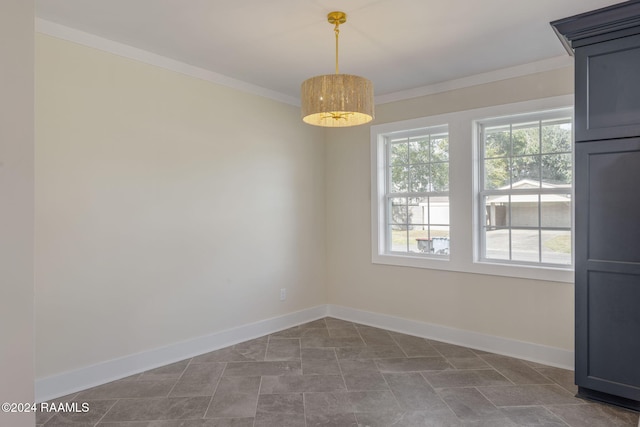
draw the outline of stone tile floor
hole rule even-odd
[[[90,412],[73,414],[37,414],[38,426],[171,427],[207,427],[426,426],[558,426],[637,427],[639,414],[615,407],[576,399],[573,372],[508,357],[397,333],[331,318],[325,318],[263,337],[155,369],[58,399],[57,402],[88,402]]]

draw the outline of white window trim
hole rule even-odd
[[[446,133],[448,139],[448,126],[444,125],[442,126],[432,126],[427,128],[413,129],[396,133],[389,133],[382,136],[385,142],[381,142],[384,157],[382,164],[386,174],[389,160],[391,147],[388,140],[403,139],[414,137],[421,137],[428,133],[429,135]],[[392,193],[390,189],[392,180],[390,176],[386,175],[383,190],[384,194],[382,205],[382,217],[385,218],[388,214],[389,202],[389,198],[434,197],[449,197],[449,191],[431,192],[427,191],[420,193]],[[382,225],[385,235],[384,241],[385,247],[383,251],[388,255],[396,255],[401,257],[410,256],[417,258],[428,258],[448,260],[448,255],[423,254],[417,253],[413,254],[401,251],[395,252],[391,250],[389,242],[385,240],[389,239],[390,235],[390,231],[388,225],[391,221],[385,221],[385,225]],[[449,166],[447,159],[447,167]]]
[[[548,120],[570,117],[573,124],[573,108],[559,108],[557,109],[547,109],[526,114],[513,114],[495,118],[475,120],[474,125],[476,132],[476,159],[477,175],[476,190],[478,199],[476,205],[478,217],[478,224],[482,223],[485,216],[485,207],[482,201],[483,195],[494,191],[501,191],[500,194],[509,195],[523,194],[512,190],[484,190],[484,166],[482,161],[484,157],[481,127],[487,125],[492,126],[499,125],[508,126],[515,122],[522,122]],[[486,256],[486,235],[481,226],[475,231],[478,235],[478,249],[479,253],[478,262],[487,263],[502,263],[503,261]],[[567,194],[566,189],[543,189],[539,188],[527,190],[532,194],[540,195],[545,194]],[[571,269],[573,265],[573,250],[572,252],[571,265],[534,262],[530,264],[539,267],[545,267]],[[515,265],[527,265],[529,262],[504,260],[504,264]],[[538,216],[538,231],[546,229]],[[574,226],[570,225],[569,230],[573,232]],[[571,189],[571,200],[573,200],[573,189]],[[511,224],[506,229],[512,230]],[[573,125],[572,127],[572,142],[573,140]],[[570,221],[573,225],[573,217]]]
[[[573,106],[573,95],[561,96],[450,113],[398,122],[380,124],[371,127],[371,214],[372,262],[378,264],[423,268],[541,280],[563,282],[574,282],[574,274],[572,268],[558,267],[503,264],[493,261],[479,261],[478,208],[478,145],[475,122],[496,117],[528,113]],[[450,250],[449,259],[443,259],[385,253],[385,228],[384,219],[385,169],[384,136],[394,132],[430,127],[448,124],[449,134],[449,157],[450,179],[449,187],[450,209]]]

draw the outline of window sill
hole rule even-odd
[[[504,264],[486,261],[469,263],[457,262],[453,259],[447,258],[437,258],[387,254],[372,254],[372,264],[396,266],[448,271],[464,273],[489,275],[545,281],[568,283],[574,283],[574,272],[572,267],[565,268],[561,267],[517,265]]]

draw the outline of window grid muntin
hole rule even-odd
[[[479,160],[479,232],[479,262],[497,262],[524,265],[552,267],[569,267],[573,265],[573,246],[571,250],[569,263],[543,262],[543,241],[542,236],[545,231],[568,231],[571,237],[573,230],[573,217],[569,227],[542,226],[542,195],[551,195],[566,196],[573,207],[572,184],[561,184],[554,188],[543,188],[544,177],[542,157],[546,155],[573,155],[572,151],[543,151],[544,140],[543,130],[544,126],[565,125],[570,125],[569,133],[573,132],[573,123],[570,109],[553,111],[527,114],[518,116],[511,116],[478,122]],[[513,210],[512,196],[537,194],[537,227],[512,226]],[[513,230],[537,230],[538,262],[531,262],[514,260],[513,235]],[[524,157],[537,157],[538,163],[537,187],[524,189],[513,188],[514,180],[514,160]],[[526,125],[537,122],[538,130],[537,154],[514,155],[513,128],[526,129]],[[485,170],[486,160],[508,159],[509,169],[508,189],[488,188],[485,179],[487,175]],[[487,225],[487,196],[500,196],[508,196],[508,224],[502,227]],[[509,128],[509,156],[486,156],[486,131],[501,128]],[[490,227],[492,231],[501,229],[508,230],[508,259],[495,258],[487,256],[487,232]],[[573,161],[572,159],[570,174],[573,183]],[[570,139],[568,148],[572,149],[572,144]]]

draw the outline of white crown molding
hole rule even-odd
[[[39,18],[35,18],[35,30],[40,33],[100,50],[183,74],[248,93],[260,96],[295,106],[300,106],[300,100],[290,96],[204,69],[124,44]]]
[[[489,83],[557,69],[572,67],[574,62],[574,58],[568,55],[564,55],[539,61],[470,76],[412,89],[376,96],[375,101],[376,105],[400,101],[423,96]]]
[[[214,83],[295,106],[300,106],[300,100],[290,96],[185,63],[124,44],[39,18],[35,19],[35,28],[37,32],[111,53]],[[375,96],[375,105],[384,104],[492,82],[518,77],[534,73],[569,67],[573,65],[573,58],[568,55],[564,55],[535,62],[466,77],[412,89]]]

